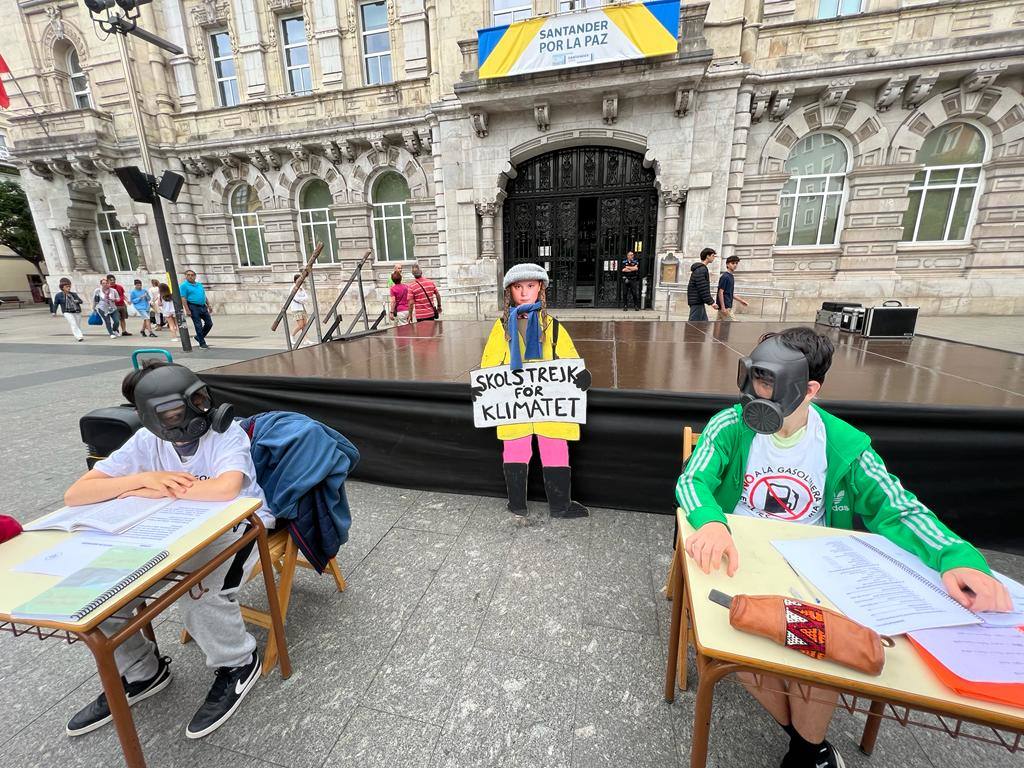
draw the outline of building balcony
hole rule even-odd
[[[43,115],[23,114],[10,118],[12,143],[18,147],[18,157],[24,159],[39,153],[50,155],[60,155],[64,149],[78,151],[103,146],[112,146],[117,143],[111,115],[91,109],[83,109],[63,112],[53,112]]]

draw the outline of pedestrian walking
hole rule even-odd
[[[165,283],[159,283],[158,287],[161,304],[160,304],[163,317],[167,324],[169,332],[173,338],[180,341],[180,336],[173,305],[172,292],[169,286]]]
[[[300,339],[308,323],[308,312],[307,308],[309,299],[309,295],[305,289],[300,287],[293,297],[289,305],[287,310],[293,321],[295,326],[291,336],[291,340],[293,345]],[[295,274],[293,278],[293,283],[298,283],[302,274]]]
[[[156,336],[152,329],[150,314],[150,296],[148,290],[143,287],[141,279],[134,279],[134,289],[129,293],[129,300],[142,321],[142,328],[140,332],[143,337],[150,337],[155,338]]]
[[[692,265],[687,290],[687,299],[690,310],[688,320],[693,321],[708,321],[706,305],[718,310],[718,306],[711,293],[709,267],[717,255],[715,250],[711,248],[704,248],[700,254],[700,260]]]
[[[127,329],[126,325],[128,314],[125,288],[116,282],[114,274],[108,274],[106,278],[109,286],[115,290],[118,296],[116,304],[116,309],[120,327],[120,335],[125,336],[133,335]]]
[[[411,296],[410,313],[416,322],[438,320],[442,310],[440,294],[435,284],[423,276],[422,270],[418,264],[414,264],[411,270],[414,280],[408,285]]]
[[[69,278],[62,278],[59,282],[59,292],[53,299],[53,308],[55,312],[59,307],[77,342],[82,342],[84,335],[81,328],[81,310],[83,302],[80,296],[75,292],[71,290],[71,282]]]
[[[740,261],[738,256],[733,255],[726,259],[726,270],[720,276],[717,289],[718,319],[728,321],[734,320],[732,309],[735,301],[744,306],[749,306],[747,301],[735,295],[735,281],[734,274]]]
[[[409,306],[409,287],[402,283],[403,277],[402,272],[396,269],[392,274],[391,278],[392,284],[389,291],[390,295],[390,307],[389,314],[392,321],[397,325],[403,325],[408,324],[410,319]]]
[[[102,320],[107,332],[111,338],[117,338],[122,335],[118,330],[118,321],[119,315],[117,306],[118,292],[110,283],[108,278],[100,279],[100,285],[93,294],[93,308],[99,315]]]
[[[150,297],[150,316],[152,327],[165,328],[166,324],[162,310],[162,304],[160,295],[159,280],[154,278],[150,280],[150,287],[147,289]]]
[[[192,269],[185,272],[186,281],[180,285],[179,289],[182,300],[186,304],[193,321],[195,338],[200,348],[205,349],[209,348],[206,342],[206,338],[213,326],[211,315],[208,302],[203,284],[197,281],[197,275]]]

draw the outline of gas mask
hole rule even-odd
[[[784,419],[798,408],[806,396],[809,377],[807,359],[802,353],[786,347],[778,337],[770,337],[759,344],[747,358],[740,358],[738,372],[738,386],[741,392],[742,414],[744,423],[760,434],[774,434],[782,428]],[[755,390],[755,380],[761,392]]]
[[[212,428],[215,432],[222,433],[230,426],[233,418],[233,406],[226,403],[214,408],[207,386],[192,371],[180,365],[172,364],[154,368],[140,379],[135,389],[135,403],[142,424],[161,439],[172,442],[182,443],[196,441]]]

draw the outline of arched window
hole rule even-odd
[[[133,271],[140,266],[134,236],[119,222],[115,209],[101,196],[97,213],[97,232],[105,260],[106,269],[112,272],[119,271]]]
[[[93,107],[88,79],[81,66],[77,51],[72,47],[67,50],[66,66],[74,109],[88,109]]]
[[[372,190],[373,218],[377,257],[384,260],[410,260],[414,258],[414,239],[412,231],[412,217],[408,207],[409,189],[408,184],[400,174],[390,171],[382,174],[375,182]]]
[[[929,133],[917,154],[917,162],[927,166],[916,175],[909,189],[909,206],[903,218],[903,240],[912,242],[921,241],[963,241],[967,239],[969,226],[980,181],[981,167],[985,153],[985,140],[978,129],[968,123],[951,123],[942,126]]]
[[[833,245],[838,240],[846,174],[848,167],[848,154],[844,143],[834,135],[820,132],[811,134],[800,140],[790,153],[785,169],[791,176],[782,190],[776,242],[776,246]]]
[[[332,198],[328,185],[323,180],[315,179],[306,184],[302,189],[300,195],[299,225],[304,249],[307,258],[312,254],[317,242],[322,242],[324,246],[318,261],[323,262],[338,262],[335,221],[330,209]]]
[[[262,208],[262,203],[252,188],[246,184],[241,184],[232,191],[230,199],[230,210],[235,241],[240,265],[244,267],[249,266],[262,266],[266,264],[266,245],[263,227],[259,219],[259,212]]]

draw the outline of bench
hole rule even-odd
[[[18,309],[20,309],[24,302],[17,296],[0,296],[0,307],[8,306],[6,305],[11,304],[16,304]]]

